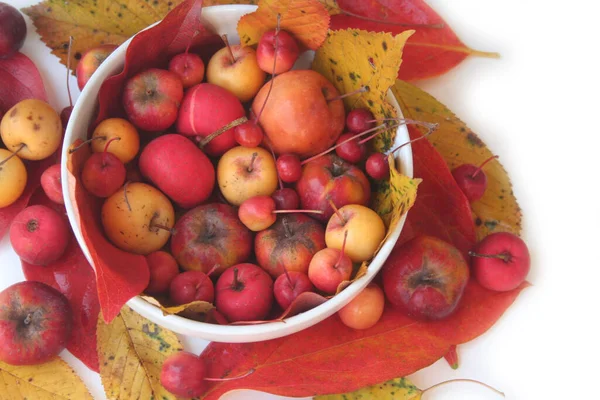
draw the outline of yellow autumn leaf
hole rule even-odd
[[[71,68],[75,68],[80,57],[88,49],[104,44],[112,44],[119,45],[139,31],[160,20],[170,11],[184,0],[117,0],[113,1],[103,0],[81,0],[75,1],[53,0],[46,0],[38,4],[21,10],[31,18],[42,40],[62,62],[65,66],[70,35],[74,37],[72,51]]]
[[[400,400],[420,400],[421,398],[422,391],[413,384],[407,378],[396,378],[389,381],[360,389],[350,393],[331,395],[314,396],[313,400]]]
[[[97,332],[98,350],[101,380],[108,400],[141,399],[147,399],[176,400],[175,396],[166,391],[160,383],[160,373],[163,363],[168,356],[183,350],[182,345],[175,334],[142,317],[126,305],[117,317],[108,325],[104,321],[101,314],[98,319]]]
[[[147,302],[161,309],[164,315],[172,315],[179,314],[187,312],[200,314],[205,313],[215,308],[213,304],[205,301],[194,301],[186,304],[174,306],[165,306],[161,304],[159,300],[153,297],[144,295],[140,297]]]
[[[268,31],[277,28],[277,15],[281,15],[280,28],[290,33],[303,47],[315,50],[322,44],[326,37],[329,28],[330,16],[323,4],[316,0],[260,0],[256,11],[242,17],[238,23],[237,30],[242,44],[248,46],[256,45],[263,34]]]
[[[445,160],[450,169],[466,163],[478,165],[493,155],[480,138],[472,131],[444,105],[439,102],[432,96],[413,85],[402,81],[397,81],[392,90],[406,118],[430,122],[439,124],[438,131],[428,138]],[[471,204],[478,240],[494,232],[507,231],[518,235],[521,231],[521,210],[513,193],[511,182],[506,171],[498,160],[493,160],[484,167],[488,183],[487,189],[482,199]]]
[[[84,384],[71,367],[58,357],[53,360],[44,364],[28,366],[13,366],[0,361],[0,400],[21,400],[25,399],[46,400],[92,400],[92,397]]]
[[[395,109],[386,99],[389,89],[395,82],[402,60],[403,49],[407,40],[415,31],[409,30],[394,36],[390,33],[381,32],[377,33],[354,29],[331,31],[324,43],[317,51],[313,62],[312,69],[324,75],[343,94],[351,93],[360,89],[367,90],[344,98],[344,102],[347,110],[358,108],[366,108],[370,110],[377,120],[381,120],[398,117]],[[391,129],[375,137],[371,142],[375,151],[386,151],[392,146],[395,136],[395,129]]]

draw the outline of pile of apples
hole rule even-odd
[[[357,265],[373,257],[387,230],[379,215],[369,207],[371,186],[364,169],[368,149],[358,134],[372,131],[376,121],[368,110],[355,110],[346,115],[341,95],[327,79],[313,70],[291,70],[301,52],[295,39],[285,31],[275,30],[264,33],[256,49],[228,43],[205,63],[198,55],[187,51],[171,58],[166,69],[151,68],[140,72],[125,83],[122,102],[127,118],[110,118],[99,122],[87,143],[93,152],[81,170],[81,183],[93,195],[104,199],[100,218],[107,238],[119,249],[147,257],[151,278],[145,292],[172,306],[199,301],[211,302],[228,322],[265,320],[281,314],[301,293],[315,291],[325,296],[336,295],[341,283],[352,279]]]

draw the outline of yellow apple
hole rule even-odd
[[[129,183],[111,196],[106,199],[102,207],[101,218],[105,233],[112,243],[121,249],[133,253],[145,255],[161,249],[167,242],[171,234],[171,230],[175,222],[174,209],[168,198],[161,192],[152,186],[142,183]]]
[[[385,236],[386,230],[385,226],[381,218],[376,212],[369,208],[361,205],[351,204],[340,208],[337,212],[332,215],[326,227],[325,240],[328,248],[341,249],[344,239],[344,232],[348,230],[345,252],[354,263],[361,262],[371,259]]]
[[[242,102],[246,102],[252,99],[256,95],[263,85],[265,80],[266,74],[259,66],[256,56],[256,51],[250,47],[243,47],[240,45],[234,45],[229,48],[225,47],[216,52],[211,58],[207,66],[206,75],[208,82],[222,87],[233,93]]]
[[[246,200],[252,197],[261,195],[268,196],[274,193],[278,185],[278,181],[275,161],[270,152],[260,147],[252,148],[238,146],[226,152],[220,159],[217,166],[217,180],[221,192],[227,201],[234,205],[239,206]]]

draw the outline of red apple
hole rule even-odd
[[[317,214],[313,216],[324,222],[328,220],[334,212],[329,202],[330,199],[338,207],[350,204],[369,205],[371,190],[369,181],[365,175],[359,168],[348,163],[334,155],[329,154],[311,161],[304,165],[301,178],[296,184],[296,190],[300,197],[301,209],[322,210],[323,214]]]
[[[210,160],[192,141],[182,135],[168,134],[154,139],[145,147],[140,156],[139,167],[142,175],[153,183],[176,203],[183,208],[191,208],[200,204],[209,198],[213,190],[215,182],[215,170]]]
[[[89,49],[82,56],[78,63],[76,70],[77,81],[79,89],[83,90],[85,86],[93,74],[105,60],[118,46],[110,44],[108,45],[103,45]]]
[[[42,283],[33,281],[27,281],[12,285],[0,293],[0,361],[13,365],[28,365],[41,364],[49,361],[64,349],[70,337],[72,325],[72,312],[68,300],[59,292],[53,288]]]
[[[273,303],[273,282],[270,276],[261,268],[253,264],[246,263],[244,264],[239,264],[228,269],[221,275],[217,282],[215,290],[216,293],[215,304],[217,308],[230,322],[243,321],[251,321],[262,320],[268,315]]]
[[[9,235],[12,246],[14,250],[20,258],[31,264],[38,265],[46,265],[59,259],[65,252],[71,236],[71,232],[65,218],[49,207],[42,205],[33,205],[22,210],[14,219],[10,227]]]
[[[165,360],[161,368],[160,379],[161,385],[169,392],[176,396],[187,398],[202,396],[206,391],[208,387],[208,383],[205,379],[208,369],[203,359],[191,353],[181,351],[171,355]]]
[[[293,36],[287,32],[280,30],[276,36],[276,30],[271,30],[264,33],[261,37],[257,46],[256,57],[260,68],[267,73],[272,74],[279,74],[291,70],[299,56],[300,51],[297,43]],[[273,70],[274,62],[276,57],[275,70]]]
[[[283,188],[275,191],[271,196],[275,202],[277,210],[289,210],[298,209],[300,204],[299,197],[297,193],[294,189],[290,188]]]
[[[252,233],[238,220],[236,209],[226,204],[214,203],[196,207],[185,214],[179,219],[174,228],[175,232],[171,238],[171,252],[181,267],[186,270],[196,270],[208,273],[214,266],[219,265],[215,273],[219,274],[229,267],[244,262],[250,257],[252,250]]]
[[[187,271],[176,276],[172,281],[170,285],[170,298],[177,305],[190,303],[194,301],[203,301],[211,303],[214,301],[214,286],[212,281],[204,272],[198,271]]]
[[[93,153],[85,162],[81,172],[81,180],[84,186],[89,192],[95,196],[103,198],[109,197],[122,187],[125,182],[126,176],[126,169],[124,165],[114,154],[107,152]]]
[[[139,73],[126,82],[123,95],[123,106],[130,122],[140,129],[153,132],[165,130],[175,123],[183,96],[183,87],[180,78],[175,74],[166,70],[152,68]]]
[[[200,140],[219,130],[234,121],[246,115],[244,108],[236,96],[222,87],[208,83],[202,83],[191,88],[187,91],[182,102],[177,121],[177,132],[194,137]],[[219,156],[237,145],[234,135],[234,127],[223,132],[203,147],[204,152],[212,156]]]
[[[196,54],[185,52],[187,53],[182,53],[175,56],[170,60],[168,69],[179,76],[182,82],[184,90],[202,82],[205,71],[205,65],[201,58]]]
[[[42,175],[41,174],[40,182],[43,189],[48,198],[55,203],[60,204],[64,204],[64,200],[62,192],[61,177],[61,167],[60,162],[59,164],[55,164],[46,169]]]
[[[305,292],[310,292],[314,291],[314,287],[309,278],[305,273],[294,271],[290,271],[289,273],[280,275],[275,281],[273,289],[275,298],[280,307],[285,311],[299,295]]]
[[[353,269],[353,265],[351,259],[341,250],[330,248],[326,248],[318,252],[312,259],[309,266],[308,273],[309,278],[316,288],[327,294],[335,294],[338,288],[341,283],[350,279]]]
[[[267,101],[267,94],[270,90],[271,82],[266,83],[257,94],[252,105],[252,110],[257,116],[266,100],[267,102],[259,122],[265,133],[265,141],[273,150],[276,154],[293,153],[303,158],[315,155],[331,147],[342,132],[345,124],[345,112],[342,100],[330,100],[340,95],[337,89],[323,76],[313,70],[293,70],[279,75],[274,79],[271,92]]]
[[[447,317],[454,312],[462,296],[469,278],[469,268],[460,251],[446,242],[436,238],[427,236],[419,236],[400,246],[395,248],[387,260],[383,270],[383,284],[386,297],[394,306],[415,318],[425,320],[439,320]]]
[[[299,214],[291,214],[279,218],[271,227],[258,233],[255,239],[255,252],[258,264],[275,278],[284,273],[284,266],[289,272],[296,271],[306,273],[311,260],[316,253],[326,247],[325,240],[325,232],[321,224],[309,217]]]
[[[179,269],[176,261],[171,254],[164,251],[158,251],[150,253],[145,257],[148,264],[150,275],[149,283],[144,292],[153,295],[158,295],[167,292],[173,280],[179,273]]]

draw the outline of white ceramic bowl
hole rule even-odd
[[[283,322],[274,322],[256,325],[234,326],[224,326],[199,322],[172,315],[164,316],[160,309],[138,297],[131,299],[127,304],[140,314],[158,324],[178,333],[218,342],[253,342],[277,338],[294,333],[311,326],[332,315],[351,300],[355,296],[369,283],[380,269],[396,243],[405,221],[405,215],[371,263],[365,276],[354,282],[340,293],[318,307],[287,319]],[[75,106],[67,128],[63,147],[62,180],[64,193],[68,193],[66,163],[68,147],[77,139],[87,139],[88,128],[94,117],[98,105],[97,94],[104,80],[121,71],[124,64],[125,55],[130,39],[113,52],[90,79],[80,96]],[[240,17],[255,10],[256,6],[229,5],[223,6],[206,7],[201,16],[206,23],[211,25],[219,35],[226,34],[232,43],[239,43],[236,26]],[[93,263],[88,249],[84,241],[75,215],[71,198],[65,198],[65,204],[69,219],[77,239],[87,259]],[[412,152],[409,144],[396,153],[396,163],[401,172],[412,177],[413,171]],[[397,129],[396,144],[404,143],[410,139],[406,128],[403,124]],[[313,55],[309,51],[298,62],[298,67],[309,68]],[[400,117],[401,111],[393,95],[389,92],[388,99],[395,107]]]

